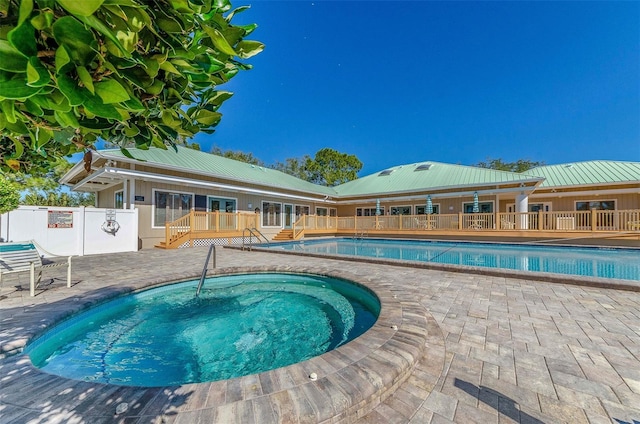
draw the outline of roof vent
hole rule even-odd
[[[428,170],[434,165],[430,163],[424,163],[420,165],[416,167],[417,168],[413,171],[419,171]]]
[[[380,176],[387,176],[391,174],[394,170],[395,169],[389,169],[382,171],[377,175]]]
[[[573,167],[573,164],[569,164],[565,165],[566,168],[570,168]]]

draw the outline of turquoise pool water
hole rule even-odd
[[[582,276],[640,281],[640,249],[550,246],[485,243],[425,241],[374,239],[358,239],[339,238],[335,239],[322,239],[266,245],[260,246],[275,249],[293,250],[310,253],[333,254],[377,258],[427,262],[445,264],[508,269],[536,272],[543,272]]]
[[[111,301],[80,314],[60,324],[27,346],[25,351],[35,366],[50,373],[78,380],[134,386],[152,387],[221,380],[265,371],[305,360],[333,349],[362,334],[375,323],[381,307],[376,296],[361,286],[336,278],[295,274],[264,274],[260,273],[207,278],[199,297],[195,297],[197,281],[189,281],[148,290]]]

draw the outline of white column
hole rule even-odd
[[[130,179],[129,182],[130,189],[129,192],[129,209],[134,209],[135,207],[135,179]]]
[[[521,194],[517,195],[515,201],[515,209],[516,213],[518,213],[516,221],[518,229],[528,229],[528,215],[526,214],[528,211],[528,195],[521,191]]]
[[[127,179],[123,180],[123,209],[128,209],[129,195],[128,185],[129,181],[130,180]]]

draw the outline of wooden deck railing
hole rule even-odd
[[[204,212],[191,210],[189,213],[174,221],[165,224],[165,244],[169,247],[174,244],[179,243],[185,238],[189,239],[200,238],[214,238],[217,236],[242,236],[242,231],[246,228],[257,228],[259,221],[259,215],[254,213],[245,213],[239,212],[231,213],[215,211],[216,212]]]
[[[309,215],[301,217],[294,225],[294,235],[301,234],[306,230],[352,230],[356,232],[371,230],[388,231],[409,231],[426,230],[457,231],[539,231],[556,232],[579,231],[634,232],[640,232],[640,210],[621,210],[613,211],[592,210],[588,211],[567,211],[516,213],[473,213],[414,215],[390,215],[333,217]]]
[[[356,234],[366,233],[370,234],[399,233],[415,234],[436,231],[443,233],[470,232],[469,231],[490,233],[495,232],[555,232],[559,233],[574,232],[612,232],[640,234],[640,210],[621,210],[613,211],[591,210],[589,211],[567,211],[516,213],[470,213],[419,215],[393,215],[333,217],[329,216],[303,215],[293,225],[293,239],[297,240],[307,234],[335,235],[339,233],[352,232]],[[200,212],[193,211],[173,222],[166,224],[166,247],[172,247],[197,238],[208,238],[241,236],[244,228],[259,228],[259,214],[251,213]]]

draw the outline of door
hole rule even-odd
[[[293,205],[291,204],[284,204],[284,228],[287,229],[291,229],[293,225]]]

